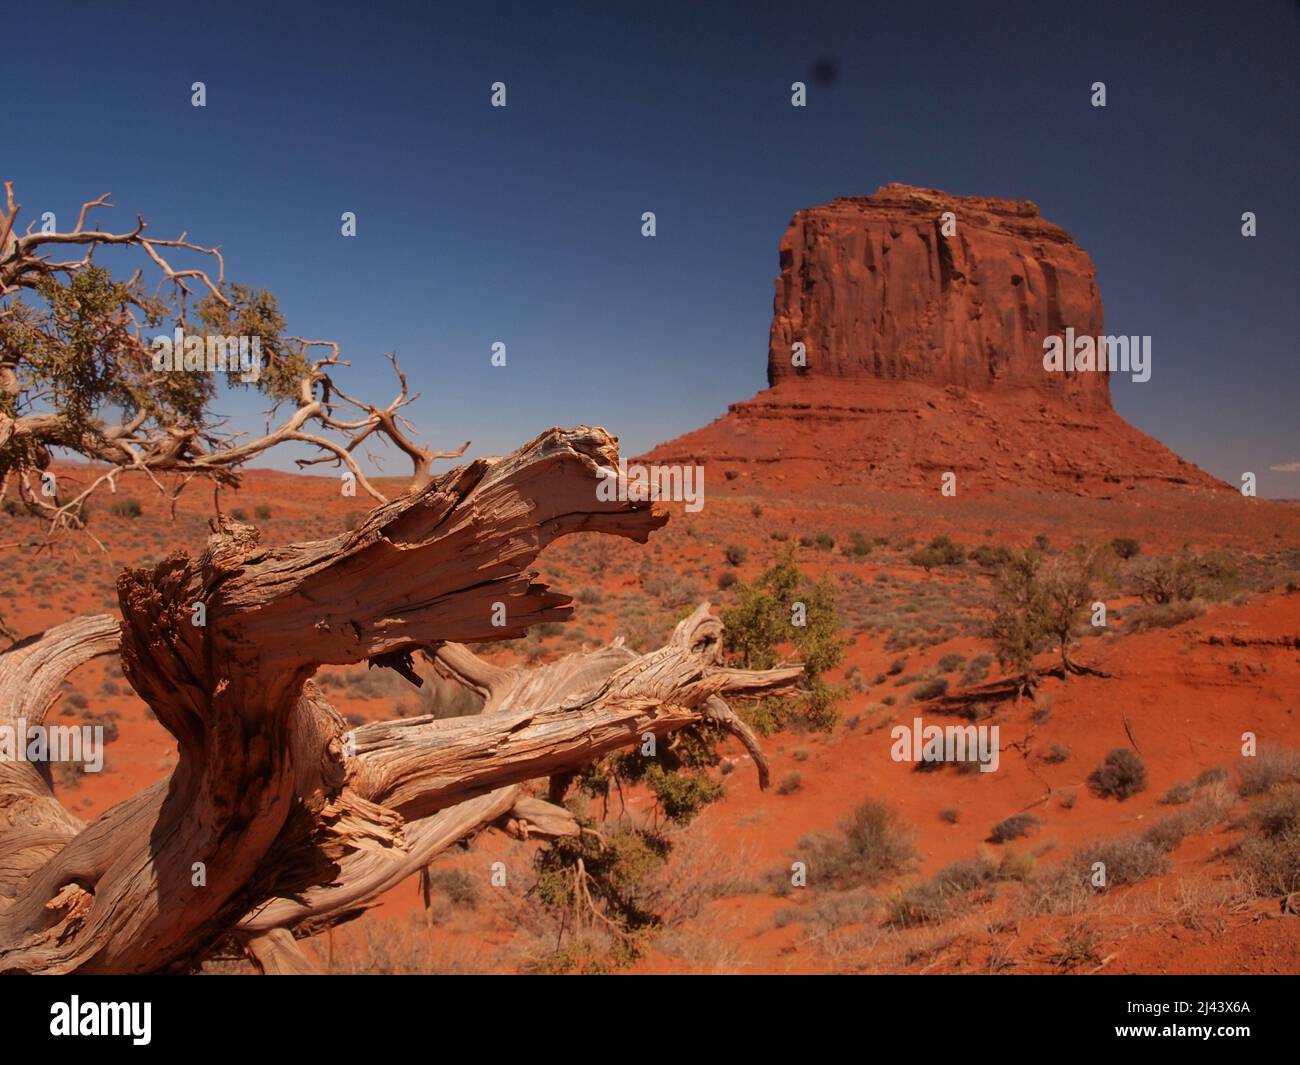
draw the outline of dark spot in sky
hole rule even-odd
[[[824,57],[817,60],[813,65],[811,75],[813,83],[824,87],[832,85],[839,79],[839,65],[833,58]]]

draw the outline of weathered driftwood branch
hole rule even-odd
[[[19,642],[0,658],[0,726],[18,727],[21,722],[40,725],[66,676],[77,667],[95,657],[116,652],[119,646],[118,620],[109,615],[81,618],[51,629],[41,637]],[[47,762],[0,760],[0,911],[6,907],[31,871],[49,859],[85,826],[55,798]]]
[[[465,837],[497,822],[519,836],[577,834],[577,822],[564,809],[530,797],[517,785],[508,785],[422,817],[404,821],[402,838],[394,846],[357,848],[342,856],[331,878],[288,897],[269,897],[239,923],[239,936],[259,935],[274,928],[293,928],[301,934],[313,934],[358,912],[383,893],[426,866],[438,854]],[[542,693],[545,703],[594,686],[636,656],[619,642],[591,654],[573,655],[532,670],[499,668],[472,653],[464,644],[446,643],[431,657],[436,670],[481,694],[486,699],[480,713],[489,714],[512,705],[516,692]],[[357,743],[355,732],[349,745]]]
[[[536,583],[527,569],[546,544],[570,531],[605,531],[642,541],[666,519],[642,503],[597,501],[599,471],[616,463],[616,444],[602,429],[552,430],[507,458],[474,462],[375,512],[354,532],[313,544],[264,550],[251,527],[225,522],[197,560],[178,554],[149,572],[129,571],[119,579],[123,671],[179,745],[172,777],[118,805],[85,827],[62,811],[39,775],[1,776],[0,972],[136,972],[190,968],[234,931],[265,971],[295,971],[305,962],[277,930],[325,926],[365,903],[465,834],[501,820],[522,834],[572,831],[571,819],[558,807],[518,792],[519,783],[579,769],[604,753],[709,717],[726,720],[723,696],[790,686],[799,669],[750,674],[717,666],[720,624],[702,608],[681,624],[666,647],[639,658],[617,646],[528,673],[495,669],[449,641],[500,639],[569,612],[568,599]],[[481,717],[377,723],[352,732],[308,679],[319,665],[405,655],[435,645],[437,667],[480,688],[487,700]],[[115,646],[110,618],[71,623],[0,657],[0,715],[39,720],[68,668]],[[201,603],[207,624],[193,625]]]
[[[753,754],[763,782],[768,769],[756,739],[720,698],[721,693],[775,691],[794,685],[803,674],[799,667],[754,673],[716,667],[721,625],[704,604],[678,626],[667,646],[639,657],[616,643],[599,651],[569,657],[534,670],[501,670],[459,645],[444,647],[434,656],[437,666],[461,678],[477,678],[489,692],[482,716],[446,719],[418,718],[365,725],[353,734],[358,757],[349,761],[345,791],[400,814],[405,821],[403,837],[388,848],[355,849],[341,860],[334,881],[309,887],[292,898],[274,898],[240,921],[240,933],[261,933],[275,927],[291,927],[310,935],[358,909],[427,864],[437,854],[469,834],[498,821],[521,837],[571,835],[579,829],[567,810],[521,792],[517,783],[581,768],[607,752],[639,743],[646,732],[663,734],[706,719],[737,732]],[[514,781],[473,798],[453,800],[500,781]]]

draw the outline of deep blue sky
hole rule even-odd
[[[1235,484],[1244,469],[1260,474],[1261,495],[1300,496],[1300,475],[1267,468],[1299,461],[1296,291],[1300,265],[1300,8],[1286,0],[1154,3],[441,4],[33,3],[5,11],[5,106],[0,112],[0,177],[13,179],[27,221],[50,209],[69,225],[80,202],[111,189],[118,209],[101,217],[121,227],[142,211],[156,234],[222,244],[231,278],[274,289],[295,332],[334,339],[376,378],[348,375],[352,390],[386,398],[392,387],[379,354],[395,350],[424,394],[412,415],[437,447],[474,439],[474,454],[505,452],[551,424],[598,423],[620,435],[629,454],[703,424],[762,387],[779,239],[795,210],[897,180],[956,193],[1028,198],[1070,231],[1096,262],[1110,332],[1153,335],[1153,380],[1112,382],[1119,412],[1188,458]],[[809,75],[823,57],[838,64],[835,84],[819,87]],[[261,407],[242,395],[222,401],[240,419]],[[809,107],[789,106],[793,80],[809,82]],[[489,85],[507,82],[508,108],[489,107]],[[508,368],[489,366],[489,344],[507,342]],[[340,237],[341,212],[357,212],[359,236]],[[190,84],[207,82],[208,107],[190,107]],[[658,237],[640,237],[640,214],[657,212]],[[1260,235],[1242,238],[1239,217],[1256,211]],[[1092,108],[1089,85],[1105,81],[1109,106]]]

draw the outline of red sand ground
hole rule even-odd
[[[1300,744],[1300,595],[1279,589],[1219,606],[1175,628],[1085,641],[1078,658],[1115,675],[1046,681],[1051,717],[1035,727],[1027,758],[1005,746],[1026,738],[1033,704],[1005,705],[996,712],[1004,749],[999,773],[920,772],[889,759],[889,725],[919,713],[893,679],[851,693],[833,734],[777,734],[766,740],[774,782],[797,771],[802,785],[790,794],[759,791],[752,768],[737,746],[725,750],[736,763],[722,800],[706,809],[687,832],[738,873],[757,877],[788,865],[805,833],[831,828],[866,797],[884,797],[916,832],[918,869],[881,889],[886,893],[978,852],[993,823],[1027,808],[1045,823],[1017,845],[1047,867],[1087,840],[1141,829],[1169,810],[1156,800],[1170,785],[1237,762],[1243,731],[1294,746]],[[1026,491],[951,500],[928,494],[851,491],[835,483],[804,482],[799,499],[781,498],[779,479],[744,475],[710,482],[709,504],[699,515],[681,512],[646,548],[584,536],[558,545],[543,557],[543,578],[580,598],[569,631],[581,628],[580,640],[551,636],[532,649],[544,657],[599,643],[639,625],[647,645],[661,643],[676,613],[669,592],[647,590],[649,579],[671,577],[685,583],[681,597],[728,600],[715,586],[727,543],[748,548],[740,577],[755,576],[780,546],[770,535],[829,533],[842,544],[852,531],[898,540],[946,532],[965,545],[1027,542],[1041,532],[1060,547],[1100,535],[1134,535],[1146,553],[1225,546],[1264,555],[1300,545],[1300,509],[1201,492],[1139,487],[1113,500]],[[636,965],[637,971],[1059,971],[1053,958],[1079,922],[1095,924],[1100,940],[1094,955],[1104,972],[1300,972],[1300,919],[1281,916],[1276,899],[1245,900],[1232,889],[1229,849],[1242,832],[1228,824],[1189,838],[1174,851],[1171,871],[1130,888],[1114,889],[1083,915],[1024,916],[1001,891],[943,924],[908,936],[881,936],[878,917],[830,930],[776,916],[804,899],[781,899],[752,884],[702,907]],[[103,500],[93,527],[107,553],[78,537],[64,538],[52,554],[4,548],[0,611],[12,629],[26,635],[79,613],[108,610],[118,570],[201,545],[212,500],[200,491],[183,496],[174,521],[145,482],[126,487],[146,508],[142,519],[113,517]],[[117,710],[120,736],[109,748],[107,771],[86,777],[66,801],[87,819],[168,772],[175,746],[103,660],[82,668],[53,717]],[[333,479],[253,471],[223,506],[271,510],[259,523],[273,543],[332,535],[365,501],[340,498]],[[871,591],[880,572],[921,591],[981,594],[987,577],[973,566],[928,577],[891,546],[856,561],[834,551],[799,548],[799,563],[812,574],[826,569]],[[868,682],[906,654],[906,674],[923,672],[945,654],[988,652],[988,642],[965,634],[931,647],[890,650],[856,621],[839,679],[856,670]],[[495,960],[511,944],[512,926],[492,907],[482,907],[435,930],[458,967],[515,967]],[[1090,794],[1085,779],[1110,749],[1128,745],[1125,717],[1150,771],[1148,790],[1122,803]],[[489,861],[507,860],[511,876],[527,881],[533,848],[488,833],[450,862],[486,879]],[[362,923],[370,935],[389,917],[406,927],[420,905],[414,881],[390,893]],[[388,716],[405,694],[366,699],[332,688],[339,709],[368,718]],[[2,517],[1,544],[36,531],[35,524]],[[1039,755],[1052,743],[1069,748],[1067,761],[1048,765]],[[646,796],[633,793],[628,808],[645,811]],[[519,647],[492,651],[505,660]]]

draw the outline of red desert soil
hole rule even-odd
[[[1252,596],[1244,606],[1222,604],[1175,628],[1084,641],[1080,659],[1115,676],[1045,681],[1051,717],[1034,727],[1028,759],[1006,745],[1024,741],[1035,705],[1005,706],[994,716],[1004,748],[998,773],[921,772],[889,758],[891,724],[955,720],[905,702],[910,686],[894,687],[895,677],[850,693],[834,733],[778,734],[765,739],[774,782],[798,772],[802,785],[790,794],[759,790],[752,767],[738,745],[723,749],[734,765],[722,800],[706,809],[687,831],[701,848],[714,847],[738,875],[758,877],[789,865],[804,834],[832,828],[868,796],[886,799],[915,831],[921,866],[899,886],[927,876],[949,861],[976,856],[995,822],[1027,808],[1044,822],[1034,835],[1009,846],[1030,850],[1043,867],[1088,840],[1139,830],[1166,811],[1156,800],[1172,784],[1237,762],[1243,731],[1295,746],[1300,685],[1300,595],[1278,591]],[[715,586],[725,544],[748,549],[739,576],[754,577],[780,546],[770,534],[827,532],[843,544],[852,530],[902,540],[945,532],[964,545],[1029,542],[1031,529],[1062,545],[1087,537],[1088,521],[1137,537],[1150,554],[1193,544],[1269,551],[1296,544],[1300,512],[1278,504],[1254,503],[1255,520],[1235,535],[1214,527],[1215,497],[1134,509],[1119,527],[1101,511],[1079,523],[1079,498],[1046,499],[1000,523],[994,515],[912,498],[880,499],[870,510],[850,504],[785,503],[732,490],[696,515],[675,507],[672,522],[644,548],[582,535],[544,555],[542,578],[579,597],[571,624],[528,651],[544,659],[641,630],[648,645],[662,640],[677,613],[669,592],[646,588],[655,575],[678,575],[681,598],[729,601]],[[914,961],[870,944],[870,926],[835,930],[837,936],[866,935],[828,955],[797,921],[777,928],[777,914],[798,902],[754,886],[709,904],[675,932],[680,940],[703,944],[685,959],[655,951],[637,965],[637,971],[728,970],[755,972],[874,970],[983,971],[995,943],[1017,971],[1049,971],[1064,919],[1003,915],[998,900],[926,934],[942,946],[913,948]],[[1168,874],[1108,893],[1097,914],[1107,972],[1300,971],[1300,921],[1275,914],[1276,902],[1192,904],[1185,914],[1176,900],[1221,890],[1231,872],[1224,853],[1241,832],[1223,826],[1180,844]],[[5,550],[2,612],[14,630],[28,634],[72,615],[109,610],[115,573],[202,543],[210,501],[196,492],[181,498],[175,519],[138,485],[145,515],[135,520],[101,512],[92,527],[109,551],[74,538],[41,557]],[[109,745],[106,772],[86,775],[67,801],[80,817],[90,818],[168,772],[174,744],[102,660],[85,666],[71,679],[88,706],[76,709],[72,691],[51,716],[118,712],[119,739]],[[224,510],[270,508],[259,524],[272,543],[332,534],[364,503],[340,497],[333,479],[252,471],[238,492],[223,495]],[[964,595],[987,581],[968,563],[958,575],[926,575],[890,546],[863,560],[806,547],[797,551],[801,567],[871,589],[878,574],[888,575],[903,597]],[[850,624],[851,647],[833,679],[876,677],[905,655],[906,675],[923,673],[949,652],[970,657],[990,649],[984,640],[963,633],[931,647],[887,650],[884,635]],[[1150,771],[1149,788],[1123,803],[1091,795],[1084,781],[1111,748],[1128,746],[1125,717]],[[437,930],[455,954],[489,965],[511,934],[490,910]],[[491,861],[507,860],[511,875],[530,880],[533,848],[488,833],[450,862],[486,880]],[[342,712],[368,719],[393,715],[397,703],[415,704],[416,692],[399,680],[372,698],[360,685],[327,688]],[[421,904],[413,881],[390,893],[367,922],[393,917],[405,928]],[[1046,764],[1040,754],[1055,743],[1071,752],[1061,764]],[[634,791],[627,803],[632,812],[648,810],[647,796]],[[505,661],[521,653],[510,647],[489,652]]]

